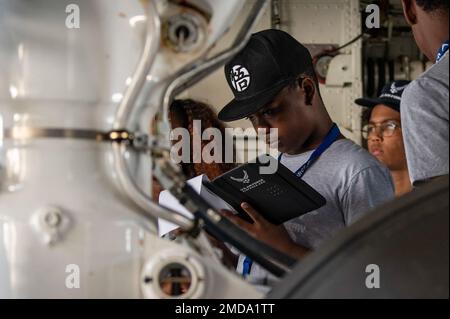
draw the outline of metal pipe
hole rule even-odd
[[[129,123],[130,117],[134,108],[135,104],[153,64],[158,51],[160,43],[161,25],[160,19],[153,0],[145,3],[147,19],[146,39],[144,49],[131,83],[126,91],[122,100],[116,112],[113,127],[116,130],[125,129]],[[176,212],[171,211],[158,205],[137,186],[129,172],[125,159],[126,145],[119,143],[113,143],[112,147],[114,167],[120,187],[127,197],[141,208],[141,213],[147,217],[156,218],[161,218],[179,225],[182,229],[189,230],[194,226],[194,221]]]
[[[114,143],[112,144],[115,161],[114,160],[115,169],[120,185],[125,195],[141,208],[140,214],[147,218],[161,218],[180,226],[183,230],[191,230],[194,226],[194,221],[176,212],[167,209],[153,202],[147,195],[142,192],[131,177],[128,170],[125,158],[126,148],[127,148],[126,144]]]
[[[280,1],[282,0],[271,0],[271,25],[273,29],[281,29],[281,10]]]
[[[116,130],[124,129],[127,127],[129,119],[133,110],[137,99],[146,81],[146,77],[150,71],[155,59],[160,46],[161,30],[161,22],[156,7],[153,0],[151,0],[144,3],[147,18],[146,29],[146,36],[144,48],[136,70],[129,86],[125,92],[124,96],[117,109],[113,125],[113,129]]]

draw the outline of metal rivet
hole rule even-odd
[[[50,211],[45,215],[44,219],[47,225],[51,227],[57,227],[61,222],[61,216],[59,212],[55,211]]]

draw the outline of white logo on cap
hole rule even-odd
[[[230,76],[231,79],[231,83],[234,89],[239,92],[243,92],[244,91],[249,87],[251,78],[250,79],[250,74],[248,70],[244,67],[240,65],[236,65],[232,68]]]
[[[399,92],[404,90],[408,85],[405,85],[401,87],[396,87],[395,83],[392,83],[390,90],[392,94],[395,94]]]

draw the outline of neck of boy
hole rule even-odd
[[[401,170],[391,171],[391,175],[394,183],[396,197],[399,197],[411,191],[412,190],[412,186],[410,180],[409,174],[407,168]]]
[[[432,62],[435,62],[436,57],[444,42],[449,40],[449,26],[448,15],[444,16],[446,17],[430,18],[428,31],[430,30],[427,35],[429,46],[428,48],[429,52],[424,52]]]

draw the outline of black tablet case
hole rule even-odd
[[[247,163],[236,168],[218,177],[212,181],[203,183],[207,189],[224,200],[238,212],[238,216],[249,222],[253,222],[248,215],[239,205],[243,202],[247,202],[267,220],[272,223],[278,225],[307,213],[315,210],[326,204],[325,198],[300,178],[293,174],[290,170],[279,162],[277,170],[274,174],[260,174],[260,166],[268,166],[259,161],[252,163]],[[267,164],[267,159],[263,162]]]

